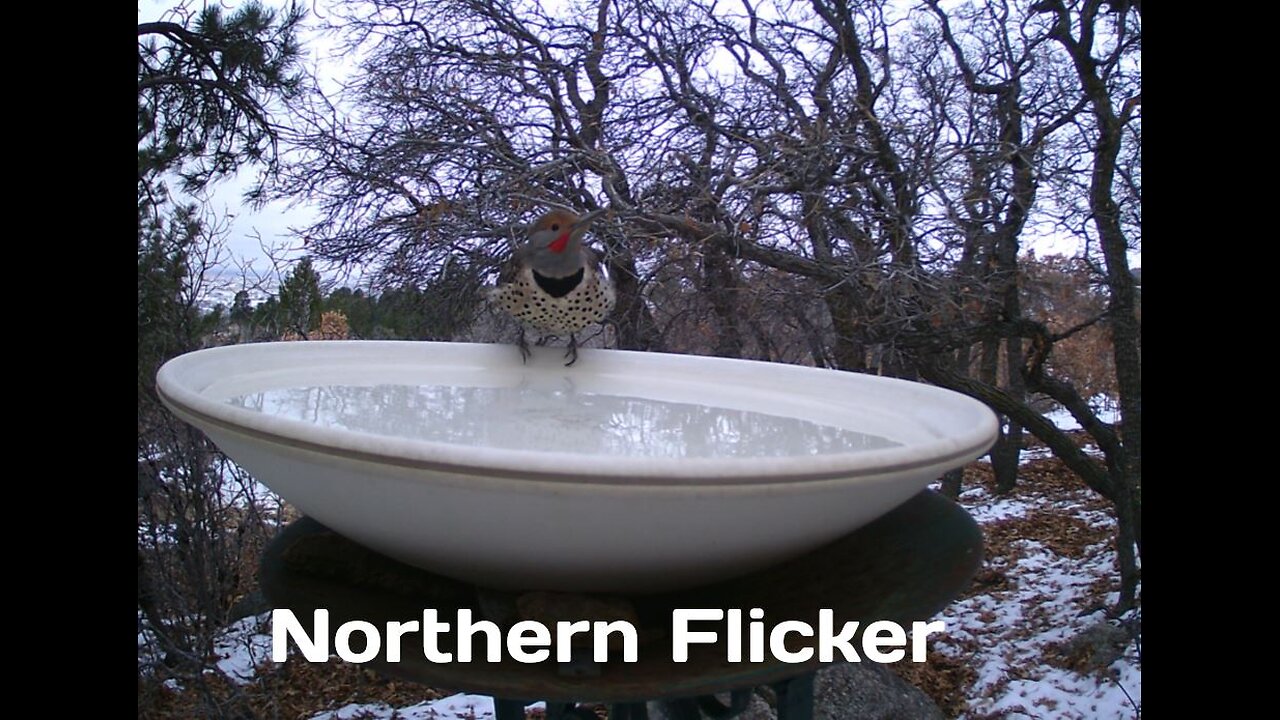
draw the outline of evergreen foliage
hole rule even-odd
[[[309,332],[318,328],[321,318],[323,297],[320,287],[320,278],[309,257],[303,257],[294,267],[288,276],[283,280],[279,289],[279,321],[286,330],[307,338]]]
[[[279,13],[253,1],[228,14],[219,4],[206,5],[187,25],[171,21],[141,23],[138,27],[138,179],[140,196],[159,197],[165,193],[160,178],[167,173],[176,173],[189,193],[205,188],[211,181],[228,175],[247,162],[273,162],[278,131],[266,107],[274,100],[295,96],[302,86],[298,66],[301,50],[295,33],[306,12],[296,4]]]
[[[165,410],[156,392],[155,377],[160,365],[175,356],[202,346],[223,323],[227,312],[220,306],[202,312],[199,303],[220,259],[220,227],[198,204],[176,202],[167,184],[176,178],[185,192],[196,193],[248,163],[273,163],[279,130],[267,108],[274,100],[292,95],[300,86],[296,32],[304,13],[295,5],[280,13],[251,2],[230,13],[213,3],[192,16],[181,6],[160,21],[138,24],[138,601],[141,662],[163,678],[174,678],[191,687],[207,687],[216,634],[225,626],[254,582],[252,567],[279,516],[265,517],[257,484],[199,433]],[[247,292],[233,303],[230,318],[238,322],[252,316]],[[245,716],[244,708],[210,702],[209,716]]]

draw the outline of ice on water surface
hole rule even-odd
[[[566,452],[615,456],[670,458],[766,457],[842,453],[893,447],[901,444],[887,438],[800,419],[754,411],[582,391],[569,388],[383,384],[379,385],[329,385],[272,389],[231,398],[231,404],[277,416],[355,432],[497,449]]]

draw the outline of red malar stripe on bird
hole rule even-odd
[[[547,246],[549,250],[554,253],[560,253],[565,250],[571,234],[567,231],[563,233]]]

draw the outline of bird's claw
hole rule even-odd
[[[565,363],[565,367],[570,367],[578,360],[576,334],[570,334],[570,341],[565,356],[569,361]]]
[[[518,346],[522,359],[522,364],[526,364],[532,353],[528,345],[524,331],[522,330],[518,339]]]

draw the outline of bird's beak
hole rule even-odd
[[[606,212],[606,208],[601,208],[590,212],[580,217],[572,226],[572,232],[576,234],[581,234],[598,218]]]

